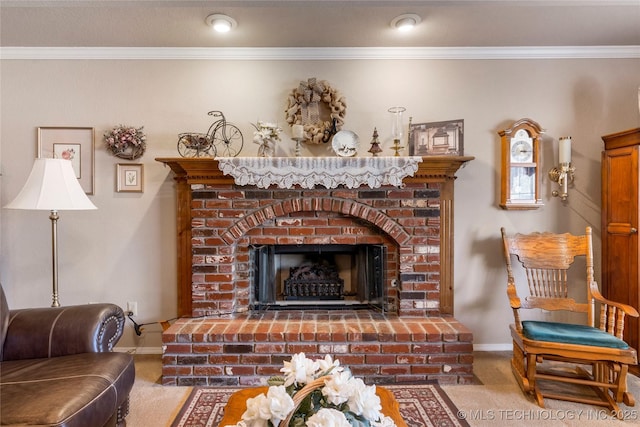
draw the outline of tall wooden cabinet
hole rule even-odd
[[[640,128],[603,136],[604,148],[602,156],[602,287],[604,295],[611,300],[628,304],[640,310],[640,297],[639,290],[640,284],[639,265],[640,251],[638,234],[640,209],[639,166]],[[639,350],[640,334],[638,318],[626,317],[624,339],[634,348]]]

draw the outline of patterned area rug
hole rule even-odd
[[[384,385],[386,389],[392,391],[400,406],[400,411],[403,418],[409,427],[428,427],[432,426],[445,427],[469,427],[468,422],[457,418],[458,410],[443,390],[437,384],[424,384],[422,385]],[[239,388],[227,388],[195,387],[170,427],[217,427],[222,418],[225,405],[229,398]]]

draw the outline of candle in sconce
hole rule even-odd
[[[559,140],[559,164],[567,163],[571,163],[571,137],[561,137]]]
[[[295,124],[292,127],[293,139],[300,139],[300,140],[304,139],[304,130],[303,125]]]

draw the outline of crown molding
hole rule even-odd
[[[458,4],[463,5],[481,3],[515,4],[522,3],[537,5],[566,6],[609,6],[614,5],[633,6],[637,5],[637,0],[425,0],[405,0],[404,3],[430,3],[434,5],[447,4]],[[3,7],[40,7],[80,5],[96,5],[113,3],[115,0],[2,0]],[[392,6],[397,0],[281,0],[253,0],[258,4],[266,2],[271,3],[314,3],[325,2],[344,3],[357,2],[367,4],[381,3]],[[125,5],[138,2],[153,6],[179,6],[185,0],[119,0],[120,5]],[[243,0],[219,0],[220,6],[232,6]],[[192,0],[188,2],[193,6],[207,5],[210,1],[204,0]]]
[[[170,48],[108,47],[0,47],[0,60],[251,60],[255,61],[264,60],[445,60],[449,59],[470,60],[505,59],[640,59],[640,46],[633,46],[552,46],[540,47],[530,46],[508,47],[327,47],[305,48]]]

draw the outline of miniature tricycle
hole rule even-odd
[[[179,154],[183,157],[214,157],[218,156],[227,157],[236,157],[240,152],[243,146],[243,136],[238,127],[227,121],[221,111],[210,111],[208,115],[218,118],[210,126],[206,134],[202,133],[181,133],[178,140],[177,147]]]

